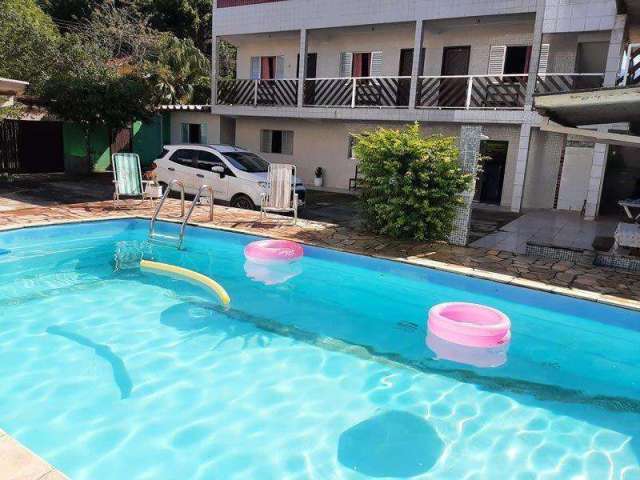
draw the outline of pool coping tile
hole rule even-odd
[[[4,431],[0,430],[0,472],[2,480],[69,480],[64,474],[56,469]]]

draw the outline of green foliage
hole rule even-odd
[[[166,35],[161,42],[157,59],[153,62],[147,62],[143,70],[146,72],[159,103],[169,104],[186,103],[206,104],[209,100],[210,92],[210,62],[194,44],[190,39],[182,40],[170,35]]]
[[[364,176],[362,198],[363,215],[368,226],[374,232],[397,238],[420,240],[444,239],[450,233],[456,207],[461,201],[460,195],[469,185],[474,177],[463,172],[458,162],[459,155],[455,138],[438,136],[424,138],[417,123],[402,130],[380,129],[356,136],[355,155],[359,162],[359,170]]]
[[[34,0],[3,0],[0,9],[0,77],[6,77],[30,82],[36,88],[47,78],[51,72],[60,39],[59,33],[51,18],[40,9]]]
[[[69,74],[61,72],[50,79],[44,88],[43,93],[49,101],[49,110],[60,118],[66,121],[75,122],[88,127],[103,125],[113,129],[118,129],[126,127],[134,120],[148,121],[154,114],[155,110],[149,90],[145,80],[140,77],[132,75],[119,76],[108,70],[99,68],[92,70],[88,70],[78,74]]]

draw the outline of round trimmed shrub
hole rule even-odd
[[[424,137],[416,123],[399,130],[381,128],[355,136],[354,153],[359,162],[359,171],[363,174],[361,200],[364,219],[368,228],[373,232],[399,239],[428,240],[445,239],[451,231],[456,208],[462,202],[461,193],[467,189],[473,179],[473,175],[464,173],[458,161],[459,154],[455,137],[434,136]]]

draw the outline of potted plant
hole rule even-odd
[[[317,167],[315,171],[314,186],[319,187],[323,186],[323,168],[321,167]]]

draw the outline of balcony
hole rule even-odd
[[[496,76],[484,75],[437,76],[422,76],[417,79],[415,107],[419,109],[458,109],[523,110],[526,98],[528,78],[526,74]],[[404,76],[390,77],[373,77],[317,78],[304,80],[302,105],[306,108],[345,108],[406,109],[410,108],[411,88],[411,77]],[[222,80],[218,80],[217,105],[236,105],[260,107],[295,107],[298,103],[298,79],[252,80]],[[549,73],[537,75],[535,93],[559,93],[602,86],[604,74]]]

